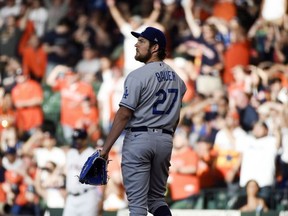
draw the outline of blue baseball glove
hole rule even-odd
[[[105,158],[100,157],[100,151],[96,150],[87,160],[82,168],[82,169],[80,173],[79,180],[82,184],[99,185],[106,185],[108,181],[107,169],[108,165],[108,160],[104,159]]]

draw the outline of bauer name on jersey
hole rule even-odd
[[[155,74],[157,78],[158,82],[167,81],[176,81],[176,79],[175,72],[173,71],[162,71],[160,72],[156,72]]]
[[[134,111],[135,111],[133,116],[127,127],[134,127],[145,126],[153,128],[160,128],[171,129],[175,128],[172,124],[176,122],[179,117],[179,111],[181,107],[181,100],[186,90],[185,84],[175,72],[172,68],[163,62],[151,62],[133,71],[128,75],[124,84],[124,93],[119,106],[124,106]],[[153,91],[148,91],[148,89],[153,89]],[[145,125],[142,124],[146,121]],[[159,118],[156,118],[158,114]]]

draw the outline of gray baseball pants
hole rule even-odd
[[[122,154],[122,171],[123,179],[129,205],[130,216],[147,216],[147,210],[153,214],[158,207],[165,205],[167,205],[165,201],[165,196],[167,180],[169,173],[170,161],[172,149],[172,135],[162,133],[161,130],[149,130],[146,132],[135,132],[127,131],[124,140]]]

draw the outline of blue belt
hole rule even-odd
[[[173,135],[173,132],[165,129],[157,128],[149,128],[145,126],[140,126],[142,127],[134,127],[126,128],[126,130],[130,130],[132,132],[147,132],[149,129],[157,131],[155,130],[161,130],[162,132],[163,133],[171,135]]]

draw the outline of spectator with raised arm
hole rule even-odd
[[[29,16],[28,16],[31,21],[33,21],[35,29],[35,31],[38,37],[42,37],[45,34],[46,30],[46,26],[48,18],[48,12],[46,8],[42,3],[42,0],[33,0],[31,3],[31,7],[29,12]]]
[[[138,62],[134,59],[134,55],[133,46],[135,43],[135,38],[131,35],[130,31],[136,31],[141,32],[148,26],[155,26],[158,18],[160,14],[161,4],[159,0],[154,0],[154,6],[153,10],[148,18],[144,18],[139,15],[134,15],[128,18],[130,20],[126,20],[126,17],[121,12],[118,8],[115,0],[107,0],[106,2],[113,20],[116,22],[117,26],[124,37],[123,46],[124,64],[124,68],[123,68],[125,76],[130,72],[139,67],[142,63]],[[157,25],[159,28],[159,23]]]
[[[72,143],[73,128],[77,127],[79,123],[85,115],[85,103],[83,102],[88,102],[88,106],[91,106],[91,108],[96,105],[96,96],[93,88],[91,84],[83,81],[80,79],[79,74],[72,69],[64,65],[57,65],[51,72],[47,79],[47,84],[52,87],[54,91],[59,91],[61,96],[61,118],[60,120],[63,131],[66,144]]]
[[[248,135],[245,141],[242,146],[242,158],[240,176],[240,187],[245,188],[248,181],[252,179],[256,180],[259,185],[260,189],[259,194],[268,203],[270,203],[271,193],[276,181],[276,163],[277,152],[280,147],[281,139],[277,130],[271,135],[268,133],[269,129],[267,125],[263,122],[258,121],[254,124],[253,129],[250,135]]]
[[[1,6],[0,13],[0,26],[1,28],[1,24],[7,17],[12,16],[18,16],[20,12],[20,5],[15,1],[17,0],[7,0],[3,6],[2,8]]]
[[[23,48],[22,57],[23,73],[28,75],[32,78],[31,79],[35,80],[40,83],[42,83],[42,79],[44,78],[46,70],[47,64],[47,53],[44,51],[40,38],[34,33],[30,38],[27,45]]]
[[[73,32],[69,21],[68,20],[63,18],[58,22],[56,27],[52,30],[48,31],[42,38],[43,46],[44,49],[47,54],[47,65],[45,74],[45,78],[47,78],[49,74],[54,67],[59,64],[72,64],[72,60],[70,60],[74,58],[71,54],[72,50],[71,47],[73,47],[71,34]]]
[[[47,9],[48,17],[47,22],[47,26],[46,31],[49,31],[55,28],[56,27],[58,22],[68,14],[71,0],[44,0],[44,4]]]
[[[0,51],[1,55],[5,55],[6,56],[15,58],[18,57],[18,45],[20,41],[23,31],[17,24],[17,20],[16,16],[10,15],[4,20],[4,22],[3,26],[0,26],[0,39],[1,37],[0,44]]]
[[[204,22],[202,26],[194,17],[193,10],[194,0],[186,0],[182,1],[182,5],[185,15],[186,20],[192,34],[192,39],[185,42],[181,44],[178,48],[178,52],[183,52],[191,56],[194,62],[195,68],[197,68],[199,74],[196,80],[196,86],[197,92],[202,94],[209,95],[214,91],[222,88],[222,81],[220,75],[223,68],[223,55],[224,45],[216,40],[216,35],[218,31],[214,23]]]

